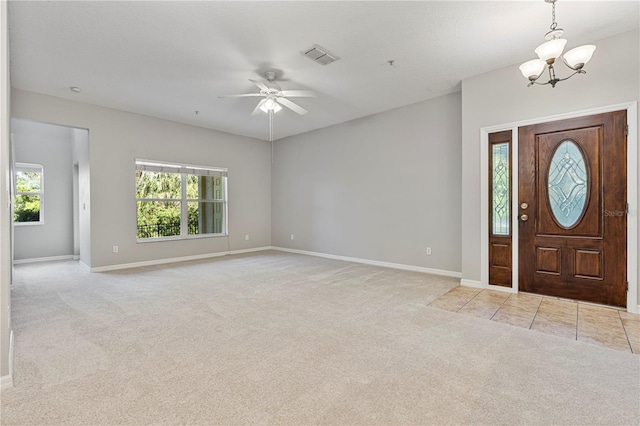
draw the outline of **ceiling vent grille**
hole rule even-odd
[[[302,52],[301,53],[305,56],[322,65],[327,65],[339,59],[339,57],[328,51],[324,48],[318,45],[315,45],[310,48]]]

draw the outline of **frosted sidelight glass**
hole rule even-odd
[[[497,143],[492,146],[492,235],[510,235],[510,203],[509,150],[509,143]]]

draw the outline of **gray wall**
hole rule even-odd
[[[14,119],[11,123],[11,130],[13,137],[14,158],[16,162],[41,164],[44,168],[43,224],[14,225],[14,260],[73,255],[73,216],[72,153],[73,129],[65,127]]]
[[[267,246],[271,243],[271,228],[270,147],[268,142],[163,120],[13,89],[11,103],[13,117],[68,126],[89,129],[91,248],[89,266],[96,267],[212,253]],[[229,197],[229,224],[230,238],[220,237],[146,243],[136,243],[135,172],[134,160],[138,158],[225,167],[229,169],[228,193]],[[119,253],[111,253],[114,245],[119,245]],[[244,235],[250,234],[250,240],[245,242]]]
[[[592,60],[586,67],[587,73],[560,83],[554,88],[547,86],[526,87],[527,83],[515,65],[467,79],[462,82],[462,268],[463,279],[479,281],[480,277],[480,191],[480,128],[489,126],[577,111],[638,100],[640,96],[639,73],[639,32],[635,31],[596,42],[597,49]],[[638,220],[637,215],[628,220]],[[561,72],[567,71],[560,65]]]
[[[460,239],[461,95],[456,93],[450,95],[277,141],[275,145],[275,161],[272,168],[272,242],[275,246],[459,272],[460,268]],[[432,247],[432,256],[425,255],[427,246]]]

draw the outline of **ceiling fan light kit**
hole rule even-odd
[[[533,59],[522,64],[519,68],[524,77],[529,80],[528,87],[534,84],[545,85],[550,84],[553,88],[559,82],[570,78],[577,74],[585,74],[586,72],[583,68],[590,60],[596,48],[594,45],[585,45],[577,47],[568,51],[561,55],[568,40],[561,38],[565,31],[558,28],[555,15],[555,4],[557,0],[543,0],[547,3],[552,3],[552,23],[549,31],[545,36],[546,41],[535,49],[538,59]],[[555,69],[554,65],[556,61],[560,56],[568,68],[574,71],[572,74],[564,78],[558,78],[555,73]],[[546,66],[548,70],[549,76],[549,80],[543,83],[537,82],[544,72]]]
[[[254,93],[218,96],[221,98],[230,97],[264,97],[253,110],[252,115],[258,114],[261,111],[265,113],[271,112],[276,113],[282,110],[283,106],[295,112],[300,115],[305,115],[308,111],[297,104],[286,98],[293,97],[316,97],[315,93],[309,90],[282,90],[280,86],[275,82],[276,76],[276,71],[267,71],[265,74],[267,81],[249,80],[260,89],[260,93]]]
[[[271,154],[273,163],[273,118],[274,114],[282,110],[283,106],[295,112],[300,115],[305,115],[308,111],[297,104],[286,98],[289,97],[316,97],[315,92],[308,90],[283,90],[275,81],[277,75],[275,71],[267,71],[265,74],[267,81],[248,80],[260,89],[259,93],[228,95],[219,96],[219,98],[232,97],[263,97],[254,109],[252,115],[259,114],[261,111],[269,115],[269,140],[271,143]]]

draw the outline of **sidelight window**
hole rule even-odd
[[[510,169],[509,142],[491,144],[491,183],[492,235],[510,235]]]

